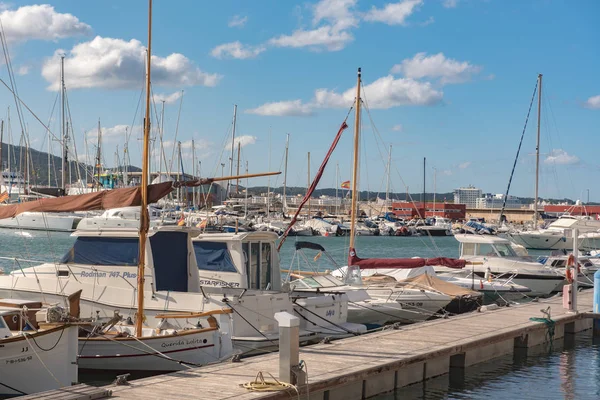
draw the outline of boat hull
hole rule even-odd
[[[11,218],[0,219],[0,228],[35,230],[58,231],[69,232],[74,231],[81,220],[81,217],[69,215],[64,215],[49,213],[26,212]]]
[[[77,342],[78,328],[74,326],[64,326],[34,333],[28,333],[28,338],[16,337],[0,340],[0,384],[0,396],[7,396],[27,394],[31,394],[67,386],[77,383],[78,378],[77,359]],[[50,370],[56,379],[47,371]]]

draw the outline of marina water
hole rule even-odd
[[[499,358],[466,369],[464,378],[454,382],[446,375],[400,389],[396,393],[379,396],[377,400],[436,399],[444,398],[453,399],[525,398],[532,399],[600,399],[600,343],[593,343],[590,331],[556,341],[552,352],[542,346],[530,350],[527,357],[511,356]],[[38,262],[59,261],[75,240],[67,233],[34,231],[0,230],[0,266],[5,272],[34,265]],[[439,256],[458,257],[458,242],[452,237],[384,237],[364,236],[356,238],[356,246],[359,257],[435,257]],[[289,269],[293,260],[293,268],[307,269],[305,263],[294,257],[294,244],[296,240],[316,242],[323,245],[339,266],[346,265],[348,237],[289,237],[280,253],[282,269]],[[95,374],[81,374],[80,379],[84,382],[98,385],[110,383],[114,377]],[[535,256],[544,252],[529,252]]]

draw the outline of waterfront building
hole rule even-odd
[[[477,199],[482,198],[482,190],[475,187],[471,185],[467,187],[463,187],[454,190],[454,203],[459,204],[464,204],[468,208],[477,208]]]

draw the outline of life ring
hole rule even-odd
[[[567,260],[567,263],[565,267],[565,275],[566,279],[569,283],[573,283],[574,279],[572,270],[575,266],[575,259],[573,255],[574,254],[570,254]],[[578,262],[577,269],[577,274],[581,273],[580,265]]]

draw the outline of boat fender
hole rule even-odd
[[[496,304],[488,304],[490,305],[481,306],[478,311],[481,312],[491,311],[494,310],[499,309],[499,306]]]
[[[569,283],[573,283],[574,278],[572,269],[573,270],[575,266],[575,259],[573,255],[574,254],[570,254],[567,260],[567,263],[565,267],[565,275],[566,279]],[[579,263],[578,262],[577,269],[577,274],[581,273],[581,267]]]

